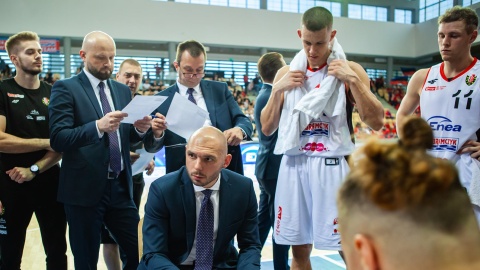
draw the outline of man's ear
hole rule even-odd
[[[362,269],[373,270],[381,269],[378,262],[378,251],[372,239],[365,235],[361,234],[356,234],[354,237],[354,250],[358,255],[360,264]]]
[[[227,154],[225,158],[225,161],[223,165],[223,168],[227,168],[229,165],[232,159],[232,155],[231,154]]]
[[[476,39],[478,35],[478,30],[474,30],[471,37],[470,42],[471,43],[473,43]]]
[[[302,34],[301,29],[297,29],[297,34],[300,39],[302,36]]]

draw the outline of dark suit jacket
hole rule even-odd
[[[81,73],[68,79],[57,81],[53,87],[49,106],[51,147],[58,152],[63,152],[58,195],[59,201],[68,204],[84,206],[92,206],[98,203],[106,187],[109,162],[109,142],[107,134],[99,138],[95,121],[103,117],[100,105],[90,82],[83,71]],[[129,154],[130,142],[141,141],[132,124],[121,124],[119,129],[121,142],[123,166],[128,182],[130,197],[132,197],[131,167]],[[131,101],[131,94],[129,88],[125,85],[108,79],[108,85],[110,89],[114,105],[116,110],[121,110]]]
[[[247,135],[249,141],[253,130],[252,122],[243,113],[230,92],[226,84],[221,82],[201,80],[200,87],[206,103],[212,125],[222,131],[235,127],[239,127],[243,129]],[[187,143],[185,139],[167,129],[159,145],[156,146],[152,140],[145,141],[145,149],[150,152],[156,152],[165,146],[166,170],[167,173],[175,171],[185,164],[185,148],[183,144]],[[232,156],[232,160],[228,168],[229,169],[238,173],[243,174],[243,167],[242,156],[240,146],[229,146],[228,151]],[[167,96],[168,98],[156,111],[166,116],[174,95],[174,94],[179,91],[176,83],[170,87],[156,94],[162,96]]]
[[[278,174],[279,168],[282,157],[282,155],[276,155],[273,153],[278,136],[278,130],[274,132],[271,136],[267,136],[262,133],[262,126],[260,120],[261,112],[265,106],[271,94],[272,86],[264,83],[257,97],[254,110],[254,117],[259,138],[259,148],[257,153],[257,157],[255,167],[255,174],[258,179],[278,179]]]
[[[145,215],[143,227],[143,250],[144,254],[141,263],[146,269],[177,269],[177,265],[186,260],[192,248],[196,229],[196,205],[193,185],[188,175],[186,168],[182,167],[181,169],[160,178],[152,183],[145,208]],[[214,247],[214,261],[213,266],[218,269],[260,269],[260,253],[261,249],[258,232],[257,215],[257,203],[252,181],[248,178],[225,169],[221,173],[219,196],[219,218],[217,238]],[[240,251],[239,255],[232,242],[236,234]]]

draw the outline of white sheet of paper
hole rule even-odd
[[[143,119],[143,117],[150,115],[153,111],[159,107],[168,97],[162,96],[146,96],[136,95],[132,100],[122,111],[123,112],[128,114],[128,117],[123,119],[122,123],[129,123],[133,124],[137,120]]]
[[[175,93],[174,97],[168,111],[166,117],[165,115],[168,129],[182,137],[188,140],[191,134],[203,126],[205,122],[209,115],[209,113],[187,99],[183,97],[179,94]]]
[[[150,153],[146,151],[146,150],[142,148],[135,151],[136,153],[140,154],[140,156],[132,165],[132,175],[137,175],[135,174],[141,173],[145,170],[151,160],[152,160],[155,153]]]

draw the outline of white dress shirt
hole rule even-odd
[[[200,85],[198,85],[192,88],[195,90],[192,94],[198,106],[204,110],[208,112],[208,111],[204,97],[200,88]],[[179,94],[184,97],[188,99],[189,94],[187,93],[188,87],[187,87],[183,85],[177,80],[177,85],[179,90]],[[212,126],[212,123],[209,117],[205,120],[204,126]]]
[[[186,260],[181,265],[192,265],[196,258],[196,233],[198,225],[198,220],[201,208],[202,201],[204,198],[204,194],[201,192],[206,189],[192,184],[194,188],[196,201],[196,215],[195,238],[193,244],[192,249],[189,255]],[[219,211],[219,193],[221,174],[220,174],[216,183],[209,189],[213,191],[212,192],[210,199],[213,205],[214,213],[214,229],[213,242],[215,243],[217,236],[218,227]]]

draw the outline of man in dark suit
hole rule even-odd
[[[274,225],[275,219],[274,202],[279,168],[281,163],[282,155],[274,155],[274,150],[278,135],[278,131],[275,131],[272,135],[268,136],[262,133],[262,126],[260,120],[261,111],[265,106],[271,94],[272,86],[273,81],[278,70],[286,65],[282,55],[275,52],[271,52],[263,55],[259,60],[257,65],[261,78],[264,83],[257,97],[254,112],[254,116],[259,138],[259,148],[257,154],[255,169],[255,174],[261,189],[258,214],[259,233],[262,246],[264,245],[271,229]],[[288,253],[290,246],[286,245],[277,245],[272,236],[273,248],[273,262],[275,270],[284,270],[289,269],[288,260]]]
[[[109,79],[112,73],[115,54],[115,44],[112,38],[104,32],[95,31],[85,35],[80,55],[85,64],[84,70],[79,74],[68,79],[57,81],[53,88],[49,107],[51,146],[56,152],[64,152],[60,175],[58,198],[64,205],[70,232],[69,236],[76,269],[96,269],[99,253],[101,229],[104,223],[125,254],[124,269],[135,269],[138,265],[138,234],[137,229],[139,216],[132,199],[132,176],[129,153],[129,142],[140,141],[150,127],[151,118],[148,116],[136,121],[133,125],[120,123],[126,115],[120,111],[131,101],[131,93],[127,86]]]
[[[159,118],[153,120],[153,128],[157,125],[159,131],[154,133],[156,139],[161,145],[151,145],[145,142],[145,149],[150,152],[155,152],[165,145],[166,169],[167,173],[178,170],[181,166],[185,165],[185,139],[167,129],[164,134],[160,131],[163,127],[164,121],[162,117],[167,113],[175,93],[178,93],[196,104],[203,109],[209,112],[209,118],[205,124],[216,127],[223,132],[227,140],[229,146],[228,153],[232,155],[232,161],[227,169],[243,174],[243,166],[241,150],[239,145],[241,141],[250,139],[253,129],[251,121],[242,112],[237,103],[228,89],[227,84],[215,81],[203,81],[205,64],[207,56],[204,46],[200,43],[192,40],[178,44],[176,59],[174,65],[178,73],[178,78],[177,83],[157,94],[169,98],[157,109],[156,114]]]
[[[213,127],[203,127],[195,132],[191,137],[186,148],[186,166],[174,172],[168,174],[158,179],[151,185],[145,209],[145,217],[143,227],[143,253],[140,269],[260,269],[260,245],[257,220],[257,206],[256,197],[251,179],[225,169],[233,157],[227,153],[227,140],[220,130]],[[209,232],[200,229],[202,222],[203,203],[211,203],[214,220]],[[201,239],[210,232],[212,238],[206,245]],[[232,243],[236,234],[240,252]],[[204,256],[204,250],[213,250],[209,256]],[[208,202],[203,201],[206,196],[210,196]],[[203,195],[206,191],[210,195]]]

